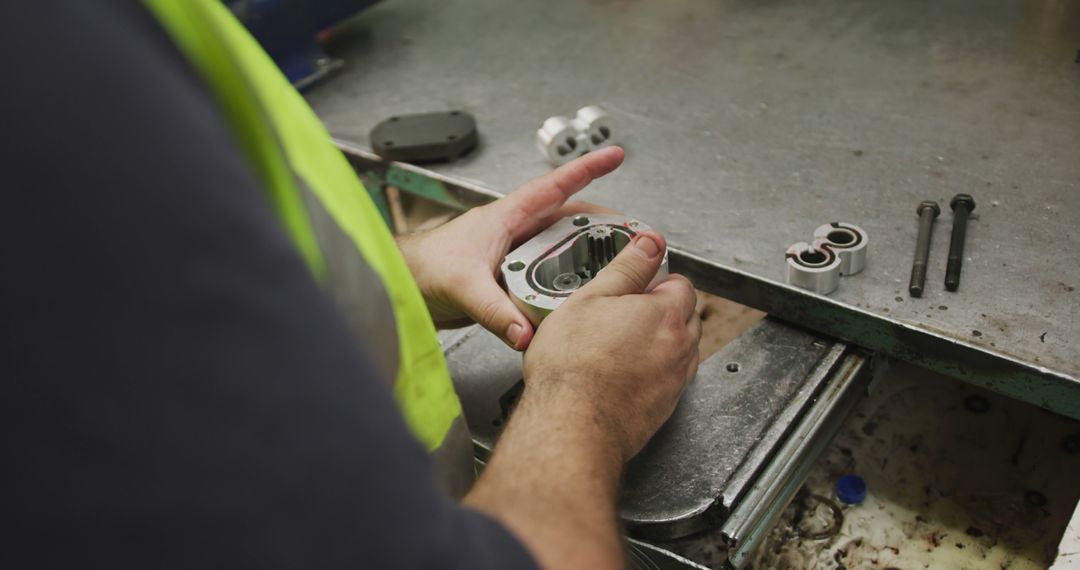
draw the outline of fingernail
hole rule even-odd
[[[524,327],[517,323],[512,323],[507,330],[506,336],[510,344],[513,348],[517,347],[524,331]]]
[[[656,241],[646,235],[640,235],[635,243],[635,248],[644,253],[646,257],[651,259],[660,253],[660,248]]]

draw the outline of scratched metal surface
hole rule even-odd
[[[399,113],[458,108],[474,113],[482,132],[479,153],[432,170],[456,181],[504,192],[549,169],[534,147],[533,134],[542,119],[590,104],[603,104],[621,123],[616,134],[629,153],[623,169],[583,193],[583,198],[621,209],[666,232],[674,245],[768,288],[783,281],[782,253],[789,244],[807,239],[816,226],[835,219],[857,223],[871,234],[870,264],[862,274],[844,279],[826,308],[855,323],[891,324],[902,334],[934,336],[1025,367],[1068,383],[1080,382],[1077,342],[1080,326],[1080,104],[1080,4],[1063,0],[770,1],[613,1],[390,0],[339,29],[330,50],[347,61],[344,73],[306,94],[335,137],[366,148],[368,131],[382,118]],[[969,233],[960,292],[947,294],[942,287],[950,217],[946,203],[955,192],[973,193],[978,204]],[[914,206],[923,199],[938,199],[946,209],[936,226],[926,297],[910,300],[906,288],[916,228]],[[950,372],[963,376],[965,361]]]
[[[769,462],[844,353],[846,345],[767,318],[703,361],[693,383],[686,389],[674,414],[643,451],[628,464],[619,512],[634,536],[669,539],[707,529],[724,519],[735,502],[742,498],[764,465]],[[480,458],[487,460],[516,401],[507,397],[522,380],[521,356],[478,325],[461,331],[441,334],[444,351]]]
[[[705,530],[725,519],[738,500],[742,498],[824,384],[844,353],[845,345],[766,318],[703,362],[693,383],[688,386],[675,412],[637,457],[629,463],[624,478],[620,514],[634,536],[671,538]]]

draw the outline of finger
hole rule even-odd
[[[619,214],[618,211],[608,207],[584,201],[575,200],[573,201],[568,201],[549,217],[553,222],[563,218],[577,214]]]
[[[576,294],[580,296],[613,296],[640,293],[644,291],[656,274],[663,260],[666,243],[663,237],[655,232],[649,231],[638,234],[616,257]]]
[[[693,381],[700,366],[699,357],[699,351],[695,347],[687,371],[685,383],[688,384]]]
[[[564,218],[578,214],[620,214],[616,210],[600,205],[582,201],[569,201],[563,205],[554,213],[539,221],[537,225],[540,229],[547,227]]]
[[[692,381],[695,376],[700,364],[700,353],[699,345],[702,334],[703,326],[699,316],[695,312],[688,324],[688,339],[692,344],[692,352],[687,373],[687,382]]]
[[[590,182],[611,172],[623,162],[624,151],[618,147],[606,147],[586,154],[544,175],[529,182],[503,199],[495,202],[498,208],[502,208],[506,215],[502,217],[508,225],[513,240],[517,241],[527,236],[531,236],[544,227],[543,222],[559,209],[571,196],[586,187]]]
[[[691,283],[683,276],[673,274],[653,289],[649,294],[670,303],[679,310],[684,322],[689,322],[692,316],[696,314],[696,293]]]
[[[557,211],[537,222],[536,226],[538,232],[564,218],[582,214],[620,214],[616,210],[592,203],[581,201],[570,201],[561,206]],[[534,234],[523,234],[514,240],[513,246],[532,238]]]
[[[534,333],[530,322],[513,303],[502,288],[492,279],[481,279],[462,290],[460,301],[463,311],[477,323],[497,336],[514,349],[523,351],[528,345]]]

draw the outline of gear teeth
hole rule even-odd
[[[597,226],[589,229],[587,236],[590,265],[589,268],[593,277],[608,264],[613,260],[616,254],[615,247],[615,241],[611,229],[605,226]]]

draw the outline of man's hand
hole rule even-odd
[[[624,568],[623,547],[615,506],[622,467],[640,449],[671,414],[683,390],[696,373],[701,324],[695,309],[695,294],[688,280],[675,274],[648,293],[644,292],[659,268],[667,244],[660,235],[648,231],[635,238],[598,276],[571,296],[542,323],[525,356],[525,390],[479,482],[464,500],[466,505],[489,513],[515,532],[545,568]]]
[[[620,165],[624,156],[621,148],[611,147],[592,152],[526,184],[506,197],[484,206],[473,209],[437,229],[418,235],[399,238],[398,244],[425,299],[436,325],[443,329],[478,323],[498,336],[514,349],[523,350],[530,344],[534,330],[528,319],[520,312],[497,282],[500,263],[511,248],[527,240],[559,219],[577,213],[603,213],[611,210],[581,202],[566,202],[572,195],[586,187],[590,182],[612,171]]]
[[[600,431],[612,437],[624,462],[634,456],[672,413],[685,385],[693,378],[698,367],[698,346],[701,330],[694,289],[685,277],[673,274],[647,294],[643,292],[658,270],[667,244],[659,234],[648,232],[638,236],[592,281],[571,296],[543,322],[524,359],[524,374],[527,390],[546,393],[545,399],[566,400],[565,407],[574,402],[584,402],[592,411]]]

